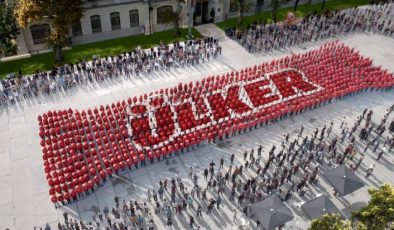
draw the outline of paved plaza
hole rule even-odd
[[[85,198],[66,206],[56,209],[50,200],[43,164],[38,127],[37,116],[49,110],[69,108],[83,109],[109,103],[163,88],[177,85],[177,83],[200,79],[204,77],[223,73],[279,58],[294,53],[300,53],[319,47],[323,41],[305,45],[284,51],[261,54],[250,54],[234,41],[225,37],[222,31],[212,25],[205,25],[198,28],[204,35],[218,37],[223,48],[222,55],[215,60],[189,68],[173,68],[169,71],[159,71],[133,79],[122,78],[88,86],[48,97],[42,97],[20,102],[7,108],[0,108],[0,229],[15,229],[26,230],[44,226],[47,222],[56,230],[58,221],[63,222],[63,212],[68,211],[70,217],[90,222],[97,209],[103,210],[106,205],[110,208],[115,207],[114,196],[127,201],[131,200],[146,201],[147,190],[158,190],[160,180],[174,177],[179,174],[186,187],[192,188],[193,182],[187,176],[190,166],[199,174],[199,184],[205,187],[206,183],[203,177],[203,171],[212,160],[218,165],[220,159],[225,158],[225,170],[229,165],[231,154],[235,153],[235,165],[244,164],[243,151],[263,145],[263,159],[268,159],[268,152],[273,144],[279,147],[285,134],[289,132],[291,140],[295,138],[302,124],[305,128],[305,133],[311,134],[315,129],[334,121],[333,135],[339,135],[339,124],[344,115],[350,127],[366,107],[374,110],[373,122],[378,124],[386,111],[394,102],[394,91],[386,92],[366,92],[338,101],[267,126],[216,143],[208,144],[190,151],[143,168],[128,170],[114,176],[90,195]],[[394,157],[392,152],[376,163],[376,156],[368,149],[366,156],[357,173],[367,185],[346,197],[333,197],[331,186],[321,177],[317,186],[311,186],[303,199],[296,195],[286,202],[294,213],[295,218],[283,229],[306,229],[310,221],[300,209],[300,204],[324,193],[328,195],[345,216],[349,216],[351,210],[368,201],[368,187],[375,187],[385,182],[394,183],[394,174],[392,170]],[[394,40],[380,35],[356,34],[338,38],[349,46],[359,50],[361,54],[371,57],[376,65],[394,72]],[[203,218],[194,218],[201,229],[237,229],[233,221],[233,209],[237,208],[239,217],[242,211],[236,203],[228,201],[228,189],[220,210],[214,209],[212,216],[206,213],[206,206],[203,206]],[[189,229],[189,216],[184,214],[174,219],[174,229]],[[153,215],[157,229],[165,229],[166,220],[163,215]],[[364,179],[365,171],[372,162],[377,165],[371,177]],[[255,170],[248,169],[245,177],[255,176]],[[252,220],[247,230],[256,228],[256,222]],[[208,198],[215,197],[218,192],[208,191]],[[195,198],[194,206],[202,202]],[[347,146],[340,144],[340,150]],[[195,210],[187,211],[195,214]],[[388,120],[393,119],[393,113]],[[153,213],[153,206],[149,206]]]

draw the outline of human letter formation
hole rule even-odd
[[[214,141],[261,126],[284,116],[297,114],[308,109],[315,108],[332,100],[367,90],[390,90],[394,85],[394,76],[386,70],[372,65],[372,60],[361,55],[356,50],[336,41],[326,43],[318,49],[306,53],[291,55],[281,59],[221,75],[207,77],[199,81],[184,83],[175,86],[105,105],[80,111],[72,109],[49,111],[38,117],[45,173],[50,187],[49,193],[54,203],[63,203],[77,198],[84,193],[88,193],[114,173],[126,168],[145,164],[147,158],[152,163],[174,153],[198,146],[203,143]]]

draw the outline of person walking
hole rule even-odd
[[[236,209],[233,209],[233,222],[235,222],[237,218],[237,214]]]
[[[362,116],[363,120],[368,110],[368,108],[365,108],[363,112]]]
[[[190,228],[193,228],[194,221],[194,217],[190,215],[189,217],[190,221],[189,222]]]
[[[50,223],[46,223],[45,228],[45,230],[51,230],[51,228],[49,224]]]
[[[300,197],[303,197],[305,194],[307,190],[307,188],[305,184],[304,186],[302,186],[300,194]]]
[[[222,157],[220,160],[220,169],[223,169],[224,164],[224,160]]]
[[[343,129],[341,133],[341,138],[340,142],[343,143],[344,142],[347,135],[347,128],[345,129]]]
[[[202,198],[203,200],[207,200],[207,189],[204,189],[202,192]]]
[[[342,129],[345,124],[346,117],[344,115],[341,121],[340,128]]]
[[[147,198],[148,202],[151,202],[151,199],[152,195],[149,189],[148,191]]]
[[[68,214],[69,213],[65,212],[63,214],[65,224],[68,225]]]
[[[258,155],[261,155],[262,151],[262,147],[263,149],[262,145],[259,145],[258,150]]]
[[[114,198],[114,199],[116,206],[116,208],[119,208],[119,199],[116,195]]]
[[[220,196],[218,196],[216,200],[217,208],[218,209],[220,209],[220,205],[222,201],[222,200]]]
[[[167,227],[172,228],[172,220],[170,215],[167,219]]]
[[[204,176],[205,180],[207,180],[208,174],[209,173],[207,167],[204,171]]]
[[[194,173],[193,178],[193,182],[195,186],[198,185],[198,177],[197,173]]]
[[[108,206],[105,206],[103,210],[105,218],[108,219],[109,210]]]
[[[373,153],[375,153],[378,148],[380,143],[377,141],[376,140],[373,148]]]
[[[304,130],[304,126],[302,125],[301,124],[300,130],[298,136],[299,137],[301,137]]]
[[[384,153],[386,148],[384,147],[379,153],[377,159],[378,162]]]
[[[187,200],[187,204],[189,208],[193,208],[193,200],[191,196],[189,196]]]
[[[166,177],[163,184],[164,185],[164,189],[167,190],[168,179]]]
[[[160,185],[158,192],[160,199],[163,200],[164,188],[161,186]]]
[[[242,205],[242,202],[244,198],[244,194],[242,192],[238,197],[238,204],[241,205]]]
[[[207,207],[207,214],[211,214],[212,212],[213,204],[211,203],[209,203]]]
[[[389,133],[391,134],[394,133],[394,120],[392,121],[391,122],[388,129],[389,129]]]
[[[212,186],[212,179],[210,179],[207,184],[207,185],[206,189],[209,190],[210,190],[210,189]]]
[[[196,211],[197,215],[198,218],[198,216],[202,217],[202,209],[201,205],[198,205],[198,207]]]
[[[372,173],[374,169],[375,165],[373,164],[371,164],[369,168],[368,168],[366,172],[366,176],[364,177],[368,178]]]
[[[350,155],[350,161],[351,159],[352,161],[357,154],[357,152],[354,148]]]
[[[155,190],[153,190],[152,195],[155,202],[157,202],[157,192],[156,194]]]

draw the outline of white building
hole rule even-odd
[[[85,10],[84,15],[80,22],[73,26],[71,31],[73,44],[80,44],[144,33],[147,34],[172,28],[172,24],[162,24],[163,20],[162,15],[165,10],[176,10],[176,0],[87,0],[85,4]],[[211,22],[211,10],[215,11],[214,22],[221,21],[228,17],[233,17],[238,15],[236,9],[230,9],[230,0],[192,0],[194,5],[194,12],[193,19],[194,25]],[[20,35],[17,40],[19,54],[30,53],[34,54],[49,48],[45,42],[45,35],[51,27],[48,23],[44,22],[40,24],[30,25],[26,28],[22,30]],[[180,24],[183,28],[188,26],[188,9],[190,2],[182,4],[181,20]]]

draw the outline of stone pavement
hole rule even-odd
[[[221,73],[282,57],[291,53],[303,52],[318,47],[322,42],[310,44],[292,49],[261,55],[253,55],[248,53],[234,41],[221,37],[223,52],[218,59],[208,63],[187,69],[173,69],[168,72],[162,71],[131,80],[121,79],[67,92],[54,96],[25,101],[7,109],[0,107],[0,229],[31,229],[35,226],[42,226],[48,222],[55,228],[58,221],[63,222],[63,211],[69,212],[71,218],[90,220],[97,209],[102,210],[106,205],[114,207],[113,197],[117,196],[121,199],[141,201],[146,198],[146,190],[158,189],[158,181],[166,177],[170,178],[179,173],[186,186],[190,187],[192,183],[187,177],[187,171],[191,165],[200,173],[200,183],[206,183],[201,175],[203,169],[207,168],[210,161],[218,162],[221,157],[225,158],[225,166],[228,166],[229,158],[232,153],[236,153],[236,164],[243,164],[242,153],[261,144],[265,147],[263,158],[267,158],[269,148],[274,144],[279,146],[285,132],[295,134],[302,123],[306,128],[305,132],[310,133],[316,128],[328,123],[334,119],[335,123],[333,133],[338,134],[338,120],[345,115],[350,123],[366,106],[374,110],[373,120],[377,124],[385,111],[394,101],[394,92],[370,92],[347,98],[268,126],[232,138],[220,143],[205,146],[172,158],[167,162],[162,162],[140,169],[124,172],[114,177],[87,198],[58,209],[51,203],[48,191],[48,187],[43,169],[41,148],[39,144],[37,115],[52,109],[75,108],[81,109],[112,102],[165,87],[173,86],[180,82],[200,79],[207,76]],[[306,196],[309,200],[318,193],[328,193],[336,205],[348,216],[352,207],[368,200],[367,187],[377,186],[383,182],[394,183],[392,168],[393,157],[391,153],[378,163],[372,176],[368,180],[363,179],[367,186],[343,198],[332,197],[331,189],[323,179],[319,181],[320,190],[312,189],[308,191]],[[373,59],[375,65],[381,65],[393,72],[394,40],[378,35],[350,35],[339,39]],[[221,211],[214,210],[211,218],[203,212],[203,220],[195,219],[202,229],[228,229],[233,227],[231,209],[236,206],[225,197]],[[288,204],[297,216],[287,229],[304,228],[308,227],[308,221],[298,206],[303,200],[294,195]],[[375,158],[370,158],[371,152],[368,153],[358,173],[363,177],[366,168],[372,163],[376,163]],[[188,229],[188,220],[187,216],[175,219],[175,229]],[[164,217],[154,217],[158,229],[164,229]],[[213,35],[219,31],[214,28],[206,28]]]

